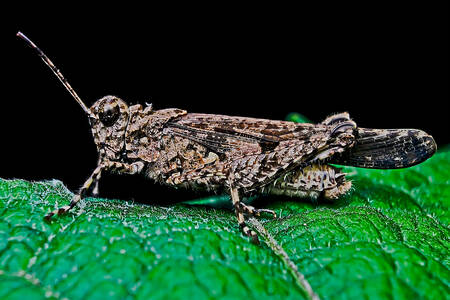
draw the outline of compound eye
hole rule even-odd
[[[119,104],[115,101],[106,101],[103,106],[100,107],[99,114],[99,118],[102,123],[107,127],[113,126],[119,117],[120,113]]]

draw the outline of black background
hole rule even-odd
[[[289,112],[298,111],[317,123],[334,112],[348,111],[359,126],[377,128],[420,128],[433,135],[439,146],[449,144],[448,95],[448,12],[447,1],[439,5],[428,3],[376,4],[334,6],[320,4],[316,7],[215,8],[207,7],[164,11],[135,8],[129,11],[119,8],[114,12],[75,12],[70,9],[44,14],[27,7],[33,16],[24,13],[24,8],[10,12],[13,16],[7,26],[2,26],[3,74],[0,124],[2,128],[0,177],[38,180],[56,178],[61,180],[73,190],[77,189],[95,167],[97,156],[87,120],[83,112],[52,73],[29,47],[14,35],[20,30],[36,43],[54,62],[88,106],[100,97],[110,94],[118,96],[130,104],[152,102],[155,109],[175,107],[194,112],[235,115],[283,120]],[[110,175],[103,178],[99,188],[102,196],[140,199],[142,194],[166,193],[169,199],[175,192],[135,177],[119,177]]]

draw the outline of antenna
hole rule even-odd
[[[89,109],[86,106],[77,94],[70,85],[62,74],[56,67],[48,57],[44,54],[42,50],[38,48],[35,44],[22,33],[18,32],[16,35],[22,39],[32,48],[36,50],[38,54],[44,62],[53,72],[73,97],[78,103],[85,112],[85,113],[89,115],[90,113]]]

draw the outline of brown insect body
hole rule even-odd
[[[94,139],[100,154],[100,161],[111,163],[140,164],[140,173],[160,183],[172,186],[221,192],[226,191],[232,183],[245,195],[255,193],[284,194],[294,196],[308,196],[317,197],[323,190],[326,198],[334,199],[348,190],[351,185],[336,168],[326,165],[321,165],[334,155],[343,152],[355,143],[353,132],[357,125],[350,121],[346,113],[337,116],[345,116],[345,121],[331,125],[298,124],[293,122],[191,113],[178,109],[153,110],[151,106],[143,109],[141,105],[135,105],[128,108],[125,102],[114,96],[106,96],[92,106],[90,118]],[[330,134],[343,122],[347,122],[347,126],[341,128],[339,133]],[[111,119],[104,119],[105,111],[114,111]],[[233,182],[229,179],[232,172]]]
[[[140,105],[129,106],[122,100],[114,96],[106,96],[98,100],[88,109],[62,75],[40,49],[22,34],[17,34],[35,50],[58,77],[88,116],[99,155],[98,165],[69,205],[54,210],[46,215],[47,219],[72,209],[93,186],[93,193],[98,194],[98,182],[104,170],[124,174],[141,174],[160,183],[175,187],[229,193],[234,206],[238,222],[244,233],[257,242],[257,234],[245,225],[245,215],[259,215],[262,211],[276,215],[272,210],[256,209],[241,202],[241,197],[253,194],[288,195],[288,196],[335,199],[344,194],[351,188],[351,182],[346,181],[344,173],[329,163],[375,168],[396,168],[407,167],[424,161],[436,151],[436,145],[432,137],[420,130],[406,129],[383,130],[358,128],[355,122],[351,120],[348,113],[332,115],[319,124],[301,124],[292,122],[229,116],[192,113],[179,109],[154,110],[151,105],[144,108]]]

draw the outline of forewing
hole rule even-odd
[[[200,144],[217,153],[222,153],[221,163],[226,164],[229,171],[233,173],[236,181],[242,188],[250,190],[267,183],[291,169],[305,162],[317,153],[325,148],[327,144],[330,128],[325,125],[301,124],[290,122],[248,118],[199,114],[188,114],[179,119],[168,123],[165,129],[165,133],[186,138]],[[205,169],[205,172],[209,172],[209,168],[215,168],[212,166]]]
[[[251,154],[255,154],[271,152],[280,147],[286,147],[292,144],[311,142],[311,137],[318,132],[324,132],[327,130],[325,126],[316,126],[312,124],[300,124],[291,122],[249,118],[224,116],[220,115],[198,114],[190,113],[176,121],[168,122],[166,132],[189,139],[203,145],[212,151],[230,155],[237,152]]]

